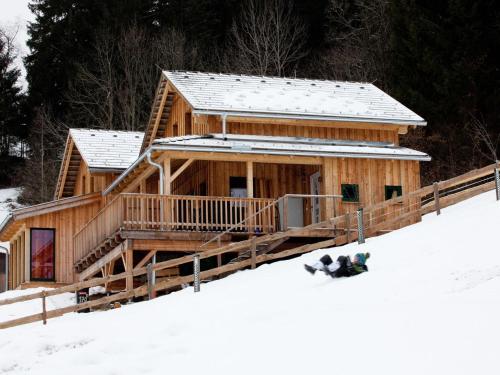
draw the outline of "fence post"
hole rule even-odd
[[[250,248],[251,254],[251,269],[255,269],[256,267],[256,236],[252,237],[251,246],[251,250]]]
[[[363,208],[359,208],[357,211],[358,231],[358,244],[362,244],[365,243],[364,231],[363,218]]]
[[[195,293],[200,291],[200,256],[199,254],[195,254],[193,257],[194,275],[194,291]]]
[[[500,168],[495,168],[495,174],[496,192],[496,200],[499,201],[500,199]]]
[[[46,293],[44,290],[42,293],[42,312],[43,324],[46,325],[47,323],[47,319],[46,302]]]
[[[440,215],[440,210],[439,193],[439,189],[438,182],[434,182],[433,184],[434,190],[434,197],[436,214],[439,215]]]
[[[350,212],[348,212],[345,214],[345,218],[346,236],[346,241],[348,245],[350,242],[350,225],[351,227],[350,220]]]

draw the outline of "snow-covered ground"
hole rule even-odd
[[[292,260],[261,266],[255,271],[243,271],[219,281],[203,285],[200,293],[194,294],[192,287],[152,301],[126,306],[121,309],[89,314],[72,314],[49,321],[47,326],[38,323],[0,331],[0,373],[11,374],[205,374],[419,374],[499,374],[498,339],[500,335],[500,247],[496,236],[500,217],[500,203],[496,202],[493,191],[441,211],[442,216],[428,215],[423,222],[368,241],[363,245],[352,244],[341,248],[317,251]],[[302,265],[328,253],[335,257],[341,254],[354,254],[359,251],[372,252],[369,261],[370,272],[355,277],[334,280],[322,274],[312,276],[305,272]]]
[[[17,199],[20,193],[20,188],[9,188],[5,189],[0,189],[0,225],[8,215],[11,210],[17,208],[22,206],[17,203]],[[8,249],[9,244],[5,242],[0,242],[0,251],[2,251],[2,246]]]

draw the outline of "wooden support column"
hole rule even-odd
[[[25,236],[24,232],[22,232],[20,236],[20,244],[21,260],[22,274],[21,279],[21,283],[26,282],[27,278],[26,276],[27,272],[27,268],[26,266],[28,263],[28,258],[26,257]]]
[[[321,194],[326,195],[335,195],[335,184],[333,170],[333,159],[329,158],[324,158],[320,173],[321,175]],[[333,199],[326,199],[325,197],[323,206],[321,207],[325,207],[324,214],[322,215],[324,220],[327,220],[333,217],[334,213],[334,205],[335,203]]]
[[[246,172],[247,181],[246,179],[247,193],[247,198],[254,198],[253,181],[253,175],[254,177],[253,168],[253,161],[247,161],[246,164],[247,174]],[[255,212],[255,208],[252,202],[247,202],[247,217],[251,217]],[[254,232],[255,228],[254,224],[255,222],[254,217],[248,220],[249,232]]]
[[[253,182],[254,175],[253,170],[253,163],[252,161],[248,161],[246,162],[247,176],[247,196],[248,198],[252,198],[254,197]]]
[[[167,195],[171,195],[171,159],[169,158],[165,158],[163,162],[164,180],[164,194]]]
[[[133,288],[133,273],[132,275],[133,269],[133,250],[129,241],[127,239],[126,243],[125,258],[125,270],[127,274],[126,279],[126,290],[130,292]]]

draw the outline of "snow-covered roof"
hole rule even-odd
[[[366,83],[286,78],[176,71],[164,71],[164,74],[170,82],[189,103],[193,108],[193,113],[221,113],[270,117],[298,118],[349,121],[372,122],[408,125],[426,125],[425,120],[371,83]]]
[[[201,152],[216,152],[245,153],[275,155],[286,155],[309,156],[390,159],[399,159],[429,161],[430,157],[422,152],[388,143],[382,142],[373,142],[342,140],[336,140],[312,138],[264,136],[221,134],[211,134],[202,136],[190,136],[167,138],[161,138],[154,141],[153,146],[160,146],[165,149]]]
[[[127,168],[138,158],[144,135],[144,132],[117,131],[113,130],[75,129],[70,129],[70,134],[83,159],[91,170],[123,170]]]

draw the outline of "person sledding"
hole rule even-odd
[[[305,264],[304,266],[307,271],[313,275],[314,275],[316,271],[322,271],[334,278],[343,277],[350,277],[368,271],[366,264],[367,259],[370,257],[370,253],[357,253],[351,262],[350,256],[339,256],[335,262],[329,255],[325,255],[312,265]]]

